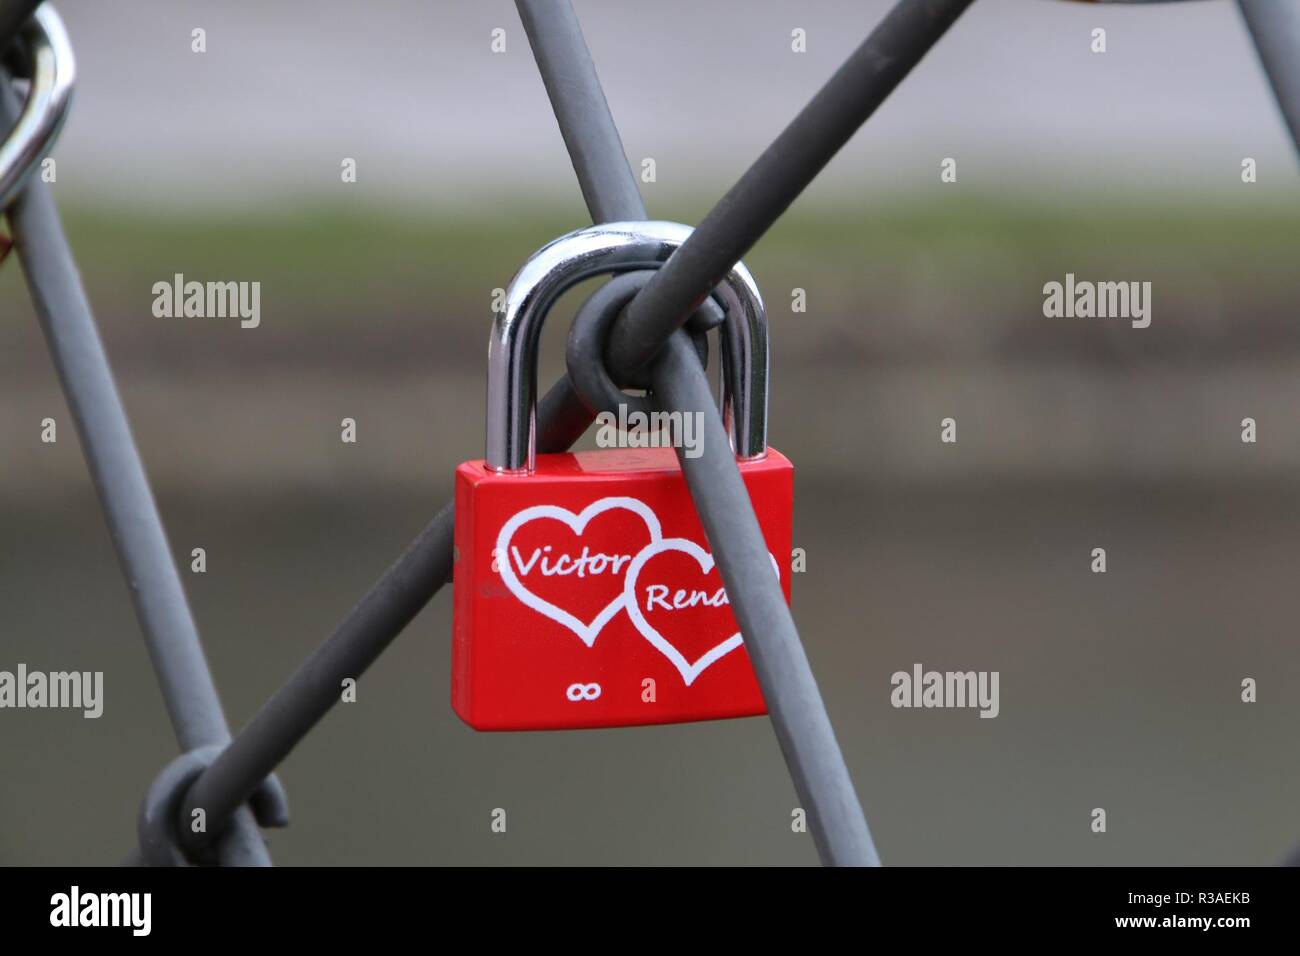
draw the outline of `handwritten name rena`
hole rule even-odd
[[[671,602],[667,599],[671,588],[664,585],[648,585],[646,589],[646,601],[645,608],[648,612],[657,605],[667,611],[686,609],[700,605],[715,607],[729,605],[729,600],[723,587],[711,594],[704,590],[690,590],[678,589],[672,596]]]
[[[633,555],[621,554],[590,553],[589,547],[584,546],[580,555],[576,556],[566,553],[551,558],[552,545],[534,549],[529,560],[525,561],[517,547],[511,547],[515,563],[522,576],[527,576],[536,565],[544,576],[565,576],[575,574],[579,577],[607,573],[620,574],[627,563],[631,561]]]

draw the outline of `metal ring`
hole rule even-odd
[[[149,866],[190,866],[193,861],[178,841],[176,829],[186,795],[191,787],[225,749],[225,745],[215,744],[194,749],[178,756],[157,775],[143,798],[137,820],[137,835],[141,857]],[[287,796],[276,775],[272,774],[263,780],[248,802],[259,825],[268,828],[287,826],[289,818]]]
[[[61,19],[49,2],[39,8],[24,27],[21,35],[26,55],[32,66],[31,89],[17,123],[0,145],[0,212],[7,207],[57,137],[69,109],[75,78],[75,64],[69,39]]]
[[[652,269],[619,274],[593,293],[579,309],[572,322],[566,348],[566,366],[575,390],[591,413],[606,411],[617,414],[621,404],[629,415],[634,411],[649,415],[659,410],[657,404],[649,398],[626,393],[610,376],[604,358],[604,347],[610,327],[621,311],[655,274]],[[708,339],[705,333],[696,333],[691,336],[703,365],[708,366]],[[646,387],[638,381],[628,383],[630,387]]]
[[[212,764],[223,749],[219,744],[195,749],[180,755],[165,767],[152,782],[142,801],[138,817],[137,834],[141,854],[147,864],[153,866],[187,866],[192,863],[175,840],[175,828],[183,797],[191,784]]]
[[[534,254],[511,281],[494,321],[489,347],[486,465],[500,473],[525,474],[533,470],[535,459],[535,417],[537,382],[537,348],[543,322],[552,304],[567,288],[592,275],[658,267],[691,235],[691,227],[671,222],[639,221],[595,225],[558,238]],[[724,358],[730,373],[724,379],[724,406],[738,457],[760,458],[766,451],[768,353],[766,323],[761,296],[753,279],[743,264],[737,262],[713,292],[721,299],[733,330]],[[740,396],[750,396],[742,407]]]

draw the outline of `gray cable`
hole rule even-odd
[[[766,547],[696,351],[684,333],[672,337],[690,356],[683,356],[677,348],[654,369],[655,393],[666,410],[703,410],[706,426],[703,457],[696,459],[679,458],[767,700],[774,727],[800,797],[808,811],[812,832],[823,862],[842,865],[879,865],[863,814],[782,591],[771,571]],[[594,221],[646,218],[621,143],[571,5],[565,0],[517,0],[517,5]],[[680,315],[685,320],[741,256],[736,254]],[[865,115],[842,137],[845,141]],[[633,322],[627,315],[616,327]]]
[[[973,0],[901,0],[698,225],[694,233],[629,306],[623,321],[615,324],[607,350],[610,368],[617,378],[647,362],[734,265],[753,246],[945,32]]]
[[[340,681],[348,677],[357,678],[451,576],[452,507],[445,507],[336,628],[240,732],[191,789],[185,808],[204,807],[211,822],[249,797],[259,781],[282,760],[339,698]],[[880,102],[972,0],[906,0],[887,17],[906,21],[885,31],[885,36],[915,32],[912,46],[894,64],[860,77],[864,89],[857,91],[867,102]],[[593,418],[565,375],[539,402],[537,413],[538,453],[563,452],[585,432]],[[542,57],[588,56],[579,32],[555,31]],[[846,856],[870,863],[874,856],[863,821],[859,835],[847,841]],[[820,808],[830,821],[840,821],[850,809],[831,801]],[[739,183],[705,219],[717,219],[723,207],[735,202]],[[581,122],[581,111],[557,105],[557,113],[568,122]],[[818,786],[826,779],[815,769],[811,777],[793,763],[792,770]],[[826,764],[824,753],[807,756],[807,766],[819,768]],[[559,98],[578,94],[558,82],[553,93]],[[692,312],[718,282],[714,278],[687,312]],[[871,48],[882,61],[892,61],[894,51]],[[199,844],[210,837],[183,832],[182,836]],[[610,162],[601,167],[611,178],[620,164]],[[651,355],[678,325],[670,323]],[[604,174],[588,178],[597,190],[605,180]],[[787,150],[798,150],[798,143],[783,135]],[[707,497],[696,504],[702,512],[712,509]],[[867,42],[879,44],[883,23]],[[614,330],[634,324],[629,314]],[[553,7],[533,4],[532,15]],[[723,274],[741,257],[737,254],[719,273]],[[676,261],[690,241],[668,261]],[[833,117],[825,117],[825,124],[836,125]],[[822,737],[833,745],[833,734]],[[567,48],[558,41],[567,37]]]
[[[684,331],[676,333],[651,370],[655,398],[665,410],[700,414],[704,424],[701,458],[678,457],[761,685],[774,728],[803,807],[808,810],[812,835],[824,862],[834,865],[875,865],[879,862],[859,803],[780,585],[772,572],[765,543],[745,487],[733,459],[733,445],[713,400],[696,343],[690,345],[693,358],[677,353]],[[613,411],[631,401],[605,376],[600,356],[609,323],[616,318],[619,307],[644,286],[654,273],[639,271],[622,274],[601,287],[581,306],[571,326],[566,353],[570,373],[588,405],[598,411]],[[766,407],[766,392],[761,399],[733,385],[733,393],[750,405]],[[732,369],[741,361],[733,356]]]
[[[568,0],[516,0],[516,5],[578,179],[581,191],[594,223],[646,219],[646,211],[577,18]]]
[[[7,212],[15,243],[38,316],[79,433],[86,460],[114,542],[178,742],[183,751],[229,741],[228,729],[155,503],[50,191],[38,178],[33,178]],[[236,813],[229,828],[221,828],[218,848],[221,861],[229,865],[270,865],[270,859],[250,811]],[[19,115],[20,105],[8,75],[0,70],[0,127],[9,128]]]
[[[1300,153],[1300,4],[1292,0],[1238,0],[1240,8],[1296,148]]]
[[[704,424],[700,457],[689,458],[680,447],[677,455],[767,703],[771,720],[823,863],[838,866],[877,866],[879,861],[858,799],[784,595],[771,566],[768,550],[746,489],[734,459],[728,435],[694,347],[684,331],[677,332],[659,354],[652,372],[655,395],[665,410],[699,413]]]
[[[203,807],[210,822],[219,821],[254,795],[258,782],[272,772],[340,698],[343,678],[359,678],[403,630],[443,584],[451,582],[454,507],[448,504],[435,516],[400,557],[385,572],[322,644],[301,664],[243,728],[189,790],[182,816]],[[564,377],[539,400],[537,416],[540,453],[565,452],[588,428],[593,418]],[[182,833],[190,849],[198,849],[211,839],[212,826],[207,834]]]
[[[249,799],[255,783],[273,771],[339,699],[342,679],[357,679],[377,659],[452,574],[453,509],[444,507],[332,632],[292,674],[192,786],[185,800],[183,815],[202,807],[210,820],[219,820]],[[645,211],[576,18],[567,0],[519,0],[518,7],[594,222],[645,218]],[[583,435],[593,419],[565,376],[540,399],[537,411],[538,452],[564,452]],[[192,850],[202,847],[209,835],[183,832]]]
[[[444,507],[322,645],[316,648],[191,787],[185,799],[182,818],[188,818],[195,808],[202,808],[210,821],[219,820],[249,799],[254,784],[277,766],[341,697],[343,678],[359,678],[426,603],[429,595],[450,578],[452,567],[453,506]],[[185,831],[181,834],[193,850],[203,845],[210,836]]]

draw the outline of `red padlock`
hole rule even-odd
[[[657,266],[690,235],[689,227],[669,222],[601,224],[559,238],[535,254],[513,279],[495,319],[489,351],[487,457],[458,466],[456,480],[452,702],[460,717],[478,730],[560,729],[651,724],[758,715],[767,709],[673,449],[618,449],[536,456],[533,449],[537,340],[549,306],[571,285],[591,275]],[[738,263],[715,293],[726,311],[723,403],[739,465],[778,575],[789,601],[793,470],[787,458],[766,447],[767,328],[761,298],[748,271]]]

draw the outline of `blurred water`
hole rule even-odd
[[[1300,500],[1295,489],[1260,486],[1234,490],[1094,485],[919,491],[825,485],[799,480],[795,541],[808,551],[808,570],[793,581],[796,616],[885,861],[892,863],[1272,863],[1299,837],[1300,766],[1291,754],[1300,714],[1300,666],[1293,648],[1300,555]],[[444,591],[360,682],[358,703],[338,706],[281,768],[293,805],[293,826],[271,840],[279,864],[420,863],[814,863],[811,841],[788,827],[795,798],[767,720],[593,732],[479,735],[463,726],[449,708],[449,594]],[[0,863],[112,863],[131,846],[136,806],[150,778],[175,752],[111,549],[88,494],[7,511],[0,576],[3,622],[1,667],[105,670],[106,710],[97,722],[66,712],[5,711],[0,722]],[[162,504],[178,555],[199,543],[208,548],[208,573],[184,576],[232,722],[239,725],[326,633],[438,506],[448,487],[436,479],[422,498],[379,495],[353,484],[328,497],[166,497]],[[889,704],[889,674],[918,662],[928,668],[1001,670],[1001,715],[990,721],[971,711],[894,710]],[[1089,813],[1097,805],[1108,810],[1109,833],[1091,834]],[[1090,550],[1108,547],[1109,573],[1090,574]],[[1239,703],[1239,680],[1259,680],[1259,703]],[[507,834],[489,832],[491,810],[507,809]]]

